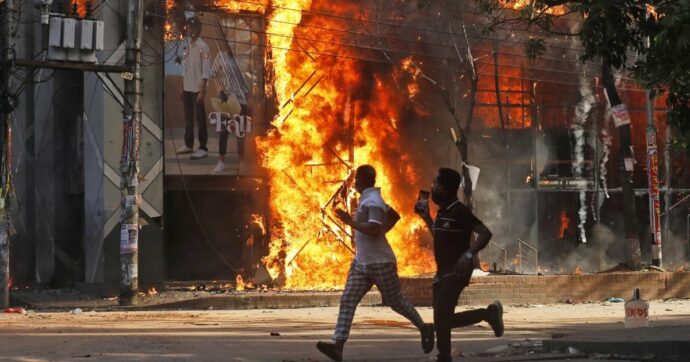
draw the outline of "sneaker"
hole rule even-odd
[[[335,344],[318,341],[316,345],[318,350],[328,357],[334,361],[338,361],[338,362],[342,361],[342,352],[336,348]]]
[[[213,172],[217,174],[223,172],[225,167],[224,162],[219,160],[216,165]]]
[[[201,159],[207,157],[208,153],[206,150],[200,149],[198,149],[192,153],[190,157],[190,159]]]
[[[178,149],[176,150],[176,154],[185,154],[192,153],[193,151],[193,149],[185,145],[183,145]]]
[[[503,309],[502,305],[500,301],[496,301],[488,306],[489,316],[487,321],[493,330],[496,337],[500,337],[503,335],[504,331],[503,313]]]
[[[430,323],[426,323],[428,324],[424,324],[420,330],[421,334],[421,338],[422,346],[424,353],[428,354],[433,350],[434,346],[435,334],[434,325]]]

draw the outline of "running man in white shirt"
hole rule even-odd
[[[382,199],[379,188],[375,187],[376,170],[371,165],[362,165],[355,172],[355,190],[361,194],[356,214],[354,220],[345,210],[337,210],[337,216],[345,223],[353,228],[355,234],[356,254],[350,268],[344,291],[340,301],[340,308],[333,339],[335,343],[317,342],[317,349],[334,361],[341,361],[345,343],[348,339],[356,307],[367,292],[375,285],[379,289],[384,303],[413,323],[420,330],[423,352],[430,353],[434,346],[434,324],[426,324],[413,306],[401,292],[396,257],[385,236],[397,219],[389,221],[389,208]]]
[[[190,159],[201,159],[208,155],[207,143],[208,139],[208,132],[206,124],[206,114],[204,104],[207,84],[211,71],[210,50],[207,44],[200,38],[202,22],[196,17],[192,17],[187,20],[186,28],[189,35],[183,41],[183,56],[182,60],[183,74],[183,90],[180,96],[183,103],[185,124],[184,139],[184,145],[177,150],[177,154],[186,154],[191,153]],[[196,117],[198,129],[199,148],[194,151],[194,121]]]

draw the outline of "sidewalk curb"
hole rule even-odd
[[[173,301],[165,301],[158,303],[142,303],[131,306],[119,306],[116,301],[106,302],[90,305],[92,301],[82,303],[78,300],[59,303],[39,303],[16,296],[12,296],[12,305],[40,311],[60,311],[78,308],[100,311],[143,311],[166,310],[236,310],[259,309],[286,309],[324,307],[338,306],[342,293],[338,292],[318,294],[300,293],[273,294],[269,295],[259,294],[220,294]],[[368,293],[362,300],[361,305],[382,305],[380,293],[374,291]]]
[[[593,341],[566,339],[552,339],[543,341],[543,352],[559,352],[571,347],[588,354],[611,354],[623,356],[635,356],[639,357],[648,356],[653,356],[654,360],[661,358],[665,360],[690,360],[690,341],[677,340],[659,341]]]

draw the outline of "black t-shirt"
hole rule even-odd
[[[442,276],[453,271],[455,265],[459,259],[470,246],[470,238],[474,227],[483,223],[473,215],[470,209],[463,204],[459,200],[455,200],[447,207],[439,210],[434,221],[432,226],[434,239],[434,250],[437,267],[437,275]]]

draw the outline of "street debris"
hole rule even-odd
[[[542,352],[542,341],[533,341],[529,339],[525,339],[524,341],[499,345],[488,349],[484,352],[476,354],[477,357],[502,357],[521,356],[530,355]]]
[[[188,322],[186,323],[198,326],[217,326],[221,324],[217,323],[212,323],[194,322]]]
[[[281,334],[277,332],[272,332],[271,331],[270,336],[281,336]]]
[[[255,285],[271,285],[273,282],[273,280],[265,265],[262,264],[257,270],[254,276],[251,280]]]
[[[71,309],[70,313],[75,315],[79,315],[83,312],[81,308],[76,308],[72,310]]]
[[[505,345],[501,345],[497,346],[487,349],[485,353],[490,354],[496,354],[503,353],[511,349],[511,346],[504,344]]]
[[[27,312],[24,308],[6,308],[3,313],[8,314],[20,314],[24,315],[28,313]]]
[[[570,354],[582,354],[582,352],[578,349],[574,347],[568,347],[567,349],[567,353]]]
[[[621,298],[615,297],[610,297],[606,299],[607,302],[614,303],[621,303],[625,302],[625,300]]]

